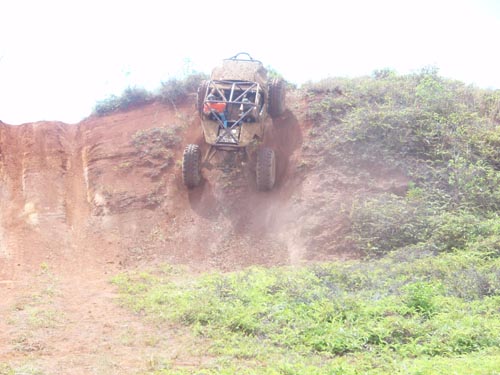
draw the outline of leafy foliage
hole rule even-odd
[[[194,280],[188,276],[182,277],[171,269],[153,274],[123,274],[115,279],[125,304],[151,318],[182,324],[191,327],[196,336],[211,343],[199,354],[225,358],[216,368],[221,371],[239,368],[243,373],[262,374],[297,373],[305,369],[312,374],[336,373],[356,374],[360,372],[369,374],[402,373],[416,363],[451,363],[459,358],[476,358],[476,353],[491,353],[491,363],[500,363],[500,339],[497,333],[500,328],[500,277],[498,260],[492,262],[479,253],[464,252],[409,260],[403,252],[394,257],[375,261],[317,265],[299,269],[270,269],[252,268],[238,273],[205,275]],[[172,370],[160,374],[183,373]]]
[[[156,94],[142,88],[134,87],[127,87],[120,96],[113,95],[96,103],[93,113],[99,116],[101,116],[115,112],[128,110],[132,108],[146,104],[157,100],[169,104],[176,104],[185,99],[188,95],[196,92],[201,81],[206,78],[206,75],[199,73],[193,73],[182,79],[173,78],[161,83],[161,87]]]
[[[345,165],[357,170],[363,165],[385,165],[405,172],[413,182],[409,194],[416,192],[421,196],[420,205],[410,196],[396,198],[381,194],[372,194],[356,202],[351,211],[352,227],[351,235],[360,248],[368,254],[381,254],[421,242],[433,250],[448,250],[470,244],[470,226],[460,240],[455,236],[437,238],[447,232],[461,233],[459,226],[470,220],[479,225],[496,214],[500,208],[500,147],[499,125],[500,91],[483,90],[440,77],[436,68],[428,67],[418,73],[401,76],[390,70],[375,71],[373,76],[353,79],[333,78],[305,85],[304,94],[309,103],[309,118],[312,123],[312,151],[322,159],[322,165]],[[452,222],[443,219],[453,217],[457,219]]]
[[[410,199],[390,194],[386,194],[356,202],[351,212],[352,228],[351,236],[358,244],[359,248],[370,254],[383,254],[388,250],[416,244],[429,238],[432,228],[430,220],[432,213],[431,207],[427,206],[426,202],[420,199]]]
[[[161,83],[161,88],[158,95],[159,99],[163,102],[170,104],[176,104],[181,101],[185,99],[188,95],[192,93],[196,93],[201,81],[207,78],[206,74],[199,73],[195,73],[190,75],[183,79],[172,78],[166,81]]]
[[[127,110],[131,108],[143,105],[153,100],[153,95],[145,90],[146,89],[135,87],[127,87],[123,92],[121,96],[117,96],[113,95],[103,100],[97,102],[94,109],[94,113],[99,116],[100,116],[114,112]]]

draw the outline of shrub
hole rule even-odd
[[[179,133],[182,128],[178,126],[171,126],[167,127],[161,127],[138,131],[133,135],[132,142],[133,146],[139,151],[141,157],[148,157],[166,161],[164,167],[171,165],[173,161],[174,155],[172,148],[179,144],[181,140]]]
[[[142,88],[134,87],[127,87],[123,92],[120,97],[113,95],[106,99],[97,102],[94,108],[94,114],[100,116],[118,111],[122,111],[145,104],[152,101],[154,99],[152,95],[146,90]]]
[[[172,78],[166,81],[161,83],[161,87],[158,95],[161,101],[170,104],[176,104],[180,102],[186,98],[189,94],[196,93],[201,81],[207,78],[206,74],[198,73],[190,75],[183,79]]]
[[[487,128],[483,131],[480,131],[476,134],[471,134],[474,139],[471,145],[475,148],[475,152],[478,154],[479,158],[481,158],[488,162],[496,171],[500,171],[500,127],[498,126],[492,129]]]
[[[495,170],[485,162],[481,160],[475,162],[469,161],[461,157],[449,161],[447,166],[448,184],[451,197],[451,203],[456,207],[473,209],[473,210],[486,212],[489,211],[496,211],[500,209],[500,172]]]
[[[120,96],[112,95],[105,99],[98,101],[94,107],[93,113],[99,116],[101,116],[115,112],[122,111],[149,103],[153,101],[158,100],[168,104],[176,104],[185,99],[188,95],[196,92],[201,81],[206,78],[206,75],[201,73],[194,73],[183,79],[172,78],[166,81],[161,83],[161,87],[155,95],[142,88],[136,87],[127,87]]]
[[[424,282],[417,282],[408,284],[403,288],[406,293],[404,297],[404,301],[407,307],[416,312],[423,315],[428,317],[435,312],[437,307],[434,300],[434,297],[439,294],[438,290],[443,288],[441,286],[432,283]]]
[[[432,212],[427,203],[418,199],[409,199],[390,194],[386,194],[357,202],[352,209],[351,216],[351,236],[360,249],[367,254],[380,255],[398,248],[416,244],[429,238],[432,228],[430,218]]]
[[[479,225],[481,223],[481,219],[475,215],[469,212],[459,211],[453,212],[445,212],[432,218],[433,226],[431,241],[435,244],[436,248],[442,251],[449,251],[457,249],[463,249],[478,235]]]

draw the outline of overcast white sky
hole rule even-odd
[[[304,1],[238,0],[199,1],[189,0],[168,1],[140,0],[135,1],[93,0],[0,0],[0,121],[13,124],[43,120],[58,120],[74,124],[89,115],[96,101],[112,94],[120,94],[125,87],[135,85],[153,89],[172,76],[181,76],[186,70],[188,60],[191,68],[208,73],[222,59],[244,51],[280,72],[287,80],[298,83],[335,76],[349,76],[370,75],[375,69],[392,68],[399,73],[408,73],[430,65],[438,67],[442,75],[480,86],[500,89],[500,0],[308,0]]]

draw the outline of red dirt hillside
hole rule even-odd
[[[328,259],[350,251],[343,242],[342,234],[346,221],[341,215],[340,205],[368,188],[331,169],[306,167],[316,157],[307,152],[309,127],[304,114],[308,104],[292,93],[288,98],[288,111],[268,127],[266,142],[276,150],[278,163],[278,186],[270,193],[256,192],[251,167],[240,167],[221,161],[218,168],[203,173],[207,177],[202,187],[189,191],[182,185],[180,167],[183,147],[189,142],[201,142],[201,130],[193,103],[189,102],[176,108],[157,103],[104,117],[91,117],[76,125],[53,122],[40,122],[15,126],[0,124],[0,277],[5,280],[39,269],[41,262],[70,273],[91,267],[106,269],[154,260],[187,264],[204,269],[213,267],[228,270],[254,264],[287,264],[309,259]],[[318,208],[326,206],[340,208],[324,222],[317,222]],[[380,190],[401,182],[401,176],[380,176]],[[329,200],[325,203],[326,190]]]
[[[304,219],[304,201],[315,199],[316,175],[306,177],[296,171],[304,141],[303,135],[307,127],[300,113],[289,112],[269,126],[268,141],[276,149],[279,162],[278,187],[271,193],[256,193],[251,171],[246,168],[218,168],[210,172],[204,171],[207,178],[202,187],[188,192],[182,184],[179,165],[184,145],[200,139],[200,126],[191,102],[174,109],[157,102],[137,109],[104,117],[91,117],[76,125],[51,122],[40,122],[16,126],[0,125],[0,206],[0,277],[8,280],[38,270],[42,263],[69,273],[88,268],[110,269],[153,260],[187,264],[203,268],[217,267],[226,270],[253,264],[286,264],[308,258],[315,249],[303,248],[308,235],[300,232],[298,217]],[[166,146],[160,139],[166,129],[177,140]]]
[[[201,139],[199,120],[194,109],[194,97],[176,108],[156,103],[103,117],[91,117],[76,125],[53,122],[40,122],[15,126],[0,123],[0,289],[3,293],[0,308],[0,364],[21,365],[30,357],[37,367],[50,374],[131,373],[132,369],[141,368],[153,349],[140,344],[141,340],[122,340],[131,332],[137,337],[147,336],[154,327],[146,327],[134,315],[119,308],[112,300],[114,293],[108,279],[121,270],[163,263],[186,264],[194,271],[214,269],[229,271],[252,265],[277,265],[296,264],[303,261],[336,259],[355,256],[345,234],[349,227],[348,217],[341,208],[353,198],[373,189],[388,189],[404,182],[403,176],[372,175],[381,183],[368,188],[332,167],[314,166],[315,155],[308,149],[310,124],[306,121],[307,101],[297,92],[288,94],[288,109],[282,117],[269,124],[266,143],[275,149],[278,162],[277,187],[269,193],[256,191],[251,165],[237,166],[219,159],[219,168],[203,172],[206,178],[202,186],[189,191],[182,185],[180,163],[184,146]],[[33,318],[41,311],[56,311],[55,318],[40,325],[33,325]],[[166,337],[165,347],[183,347]]]

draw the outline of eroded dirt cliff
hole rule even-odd
[[[252,265],[288,265],[310,260],[329,260],[357,256],[346,235],[349,228],[349,206],[353,199],[375,189],[388,189],[405,183],[404,176],[373,173],[370,187],[341,169],[315,163],[316,156],[309,146],[311,124],[307,119],[307,102],[298,92],[289,96],[288,109],[282,117],[269,124],[266,143],[276,150],[278,163],[277,187],[271,192],[256,192],[252,163],[234,165],[223,159],[217,160],[217,168],[204,171],[205,179],[201,187],[187,191],[181,181],[180,161],[184,146],[188,143],[200,141],[200,129],[192,99],[175,108],[158,103],[103,117],[91,117],[75,125],[52,122],[40,122],[14,126],[0,123],[0,288],[3,294],[0,309],[0,360],[14,366],[23,365],[28,358],[46,373],[70,374],[113,373],[135,373],[147,363],[145,359],[157,350],[166,352],[177,346],[182,353],[182,339],[165,336],[154,347],[143,343],[154,327],[146,326],[113,302],[113,288],[109,283],[110,277],[121,270],[167,263],[187,265],[193,272],[215,269],[228,271]],[[56,317],[47,325],[33,325],[32,315],[51,310]],[[179,354],[173,353],[177,361],[190,361]]]

